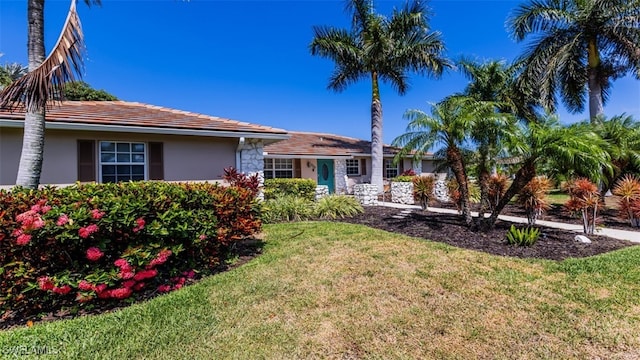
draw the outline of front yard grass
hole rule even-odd
[[[207,359],[234,358],[334,358],[513,359],[640,358],[640,261],[640,246],[595,257],[557,262],[499,257],[393,234],[357,225],[323,222],[265,225],[266,243],[263,255],[237,269],[205,279],[197,284],[121,311],[0,332],[0,358],[6,358],[13,351],[45,348],[57,358],[111,359],[116,358],[171,359],[178,358]]]

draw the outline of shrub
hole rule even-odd
[[[407,177],[412,177],[417,175],[414,169],[408,169],[404,171],[398,176]]]
[[[315,216],[322,219],[331,219],[351,217],[364,212],[362,205],[353,197],[342,195],[330,195],[320,199],[315,205],[314,210]]]
[[[494,174],[489,178],[488,183],[488,198],[490,210],[493,211],[507,190],[509,186],[509,181],[506,175],[502,174]]]
[[[414,176],[404,175],[400,175],[396,177],[391,179],[392,182],[412,182]]]
[[[613,189],[613,194],[620,197],[618,205],[618,208],[621,218],[629,220],[632,226],[640,226],[640,180],[632,175],[627,175],[618,181]]]
[[[566,190],[571,198],[564,205],[567,210],[572,213],[580,212],[583,223],[583,230],[585,234],[592,235],[595,230],[595,226],[597,219],[597,212],[600,201],[601,201],[599,192],[597,186],[589,180],[585,178],[579,178],[571,182],[568,182],[566,186]]]
[[[461,210],[462,202],[461,194],[459,190],[459,186],[457,180],[453,177],[446,182],[446,186],[448,191],[449,197],[456,206],[459,212]],[[469,201],[472,203],[478,203],[480,200],[480,190],[478,186],[472,181],[468,181],[469,197]]]
[[[231,186],[225,187],[214,184],[173,184],[161,182],[136,182],[112,184],[84,184],[58,189],[29,190],[17,188],[11,191],[0,191],[0,319],[7,320],[14,316],[25,319],[37,313],[56,311],[62,307],[79,307],[92,302],[119,301],[143,292],[155,292],[158,286],[167,291],[180,288],[188,277],[194,275],[193,269],[202,274],[213,273],[227,255],[234,242],[259,230],[261,225],[256,207],[257,178],[249,178],[229,172],[236,179],[227,178]]]
[[[315,196],[316,182],[311,179],[304,179],[296,178],[290,179],[278,178],[276,179],[269,179],[265,180],[264,196],[266,200],[273,199],[284,196],[293,196],[300,197],[309,201],[315,201]]]
[[[272,223],[307,220],[312,217],[314,204],[313,202],[297,196],[285,195],[265,200],[262,205],[262,220],[266,223]]]
[[[530,227],[519,229],[515,227],[516,226],[512,224],[506,235],[506,240],[509,245],[527,246],[531,246],[536,243],[538,239],[540,234],[540,230],[536,228]]]
[[[532,179],[520,192],[517,197],[516,202],[525,209],[529,225],[534,225],[543,212],[548,210],[550,208],[550,204],[546,197],[549,191],[552,187],[552,182],[546,176],[539,176]]]
[[[418,201],[422,209],[422,210],[426,210],[430,201],[434,195],[435,178],[432,174],[428,176],[418,176],[413,178],[413,183],[414,199]]]

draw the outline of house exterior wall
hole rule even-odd
[[[300,160],[301,170],[301,178],[308,179],[312,179],[317,182],[317,160],[315,159],[302,159]]]
[[[45,137],[44,159],[41,180],[41,184],[66,184],[73,183],[78,180],[77,149],[77,140],[149,142],[162,142],[164,158],[164,180],[173,181],[200,180],[214,180],[221,179],[224,167],[235,166],[235,157],[238,140],[234,138],[224,138],[166,135],[121,133],[117,132],[102,132],[47,130]],[[15,183],[22,143],[22,128],[1,128],[0,133],[0,185],[11,185]]]

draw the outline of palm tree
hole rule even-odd
[[[0,94],[0,108],[13,108],[25,106],[25,114],[23,143],[16,184],[29,188],[38,188],[42,165],[44,145],[45,113],[46,103],[56,94],[61,93],[64,83],[71,81],[82,75],[82,57],[84,49],[83,35],[75,5],[75,0],[71,0],[71,6],[61,34],[49,56],[45,58],[44,35],[44,0],[28,0],[27,14],[28,22],[28,73],[4,89]],[[94,4],[99,4],[101,0],[92,0]],[[84,0],[89,6],[90,0]]]
[[[585,105],[585,94],[588,93],[590,119],[592,123],[597,121],[597,117],[603,114],[603,107],[611,88],[611,81],[632,72],[640,79],[640,0],[531,0],[529,3],[519,6],[508,20],[508,24],[517,41],[521,41],[530,35],[534,40],[521,58],[525,68],[522,74],[530,86],[538,87],[543,104],[550,111],[554,111],[556,104],[556,92],[570,111],[576,113],[582,111]]]
[[[10,63],[12,64],[7,63],[7,64],[0,66],[0,90],[9,85],[27,73],[28,68],[18,63]]]
[[[330,78],[328,88],[338,92],[342,91],[349,85],[366,78],[371,78],[372,88],[371,119],[372,184],[378,185],[378,190],[382,192],[383,172],[383,146],[382,133],[383,121],[379,87],[379,81],[388,83],[401,95],[405,93],[409,87],[407,70],[437,77],[441,75],[444,69],[452,65],[443,57],[444,45],[438,32],[430,31],[428,21],[426,8],[417,1],[407,3],[402,10],[394,10],[390,19],[375,13],[371,0],[348,0],[346,9],[352,16],[352,28],[348,30],[328,27],[313,27],[314,37],[310,45],[311,54],[334,60],[335,69]]]
[[[603,121],[596,126],[595,130],[605,142],[605,149],[611,158],[612,171],[603,171],[604,179],[601,194],[604,195],[615,183],[620,177],[631,170],[640,168],[640,123],[636,122],[631,115],[622,114]]]
[[[453,173],[460,188],[462,214],[467,225],[471,225],[472,220],[469,197],[469,190],[464,153],[464,145],[468,137],[470,129],[478,114],[472,107],[469,98],[457,97],[451,97],[437,104],[432,104],[430,115],[420,110],[408,110],[404,115],[405,119],[410,120],[405,133],[395,138],[391,144],[403,148],[396,157],[404,157],[412,151],[417,159],[432,149],[440,147],[440,152],[444,152],[446,163]]]
[[[605,143],[592,128],[583,123],[567,126],[561,126],[556,117],[546,117],[522,126],[520,136],[511,137],[511,144],[512,156],[521,159],[519,168],[516,172],[513,182],[492,212],[491,216],[484,221],[482,227],[486,229],[493,227],[499,214],[515,195],[519,194],[522,190],[536,175],[538,166],[548,158],[553,158],[561,166],[568,168],[580,168],[590,179],[599,179],[602,173],[602,166],[609,163],[609,156],[604,149]]]

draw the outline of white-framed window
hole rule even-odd
[[[277,158],[273,159],[268,159],[264,158],[264,175],[265,179],[280,178],[293,178],[294,176],[293,159],[281,159]]]
[[[349,176],[359,176],[360,174],[360,160],[358,159],[346,159],[346,174]]]
[[[393,178],[398,176],[399,172],[398,165],[394,165],[392,159],[385,159],[384,162],[384,173],[386,178]]]
[[[104,183],[112,182],[131,181],[145,180],[147,155],[145,143],[134,142],[100,141],[99,147],[100,171],[100,180]]]

